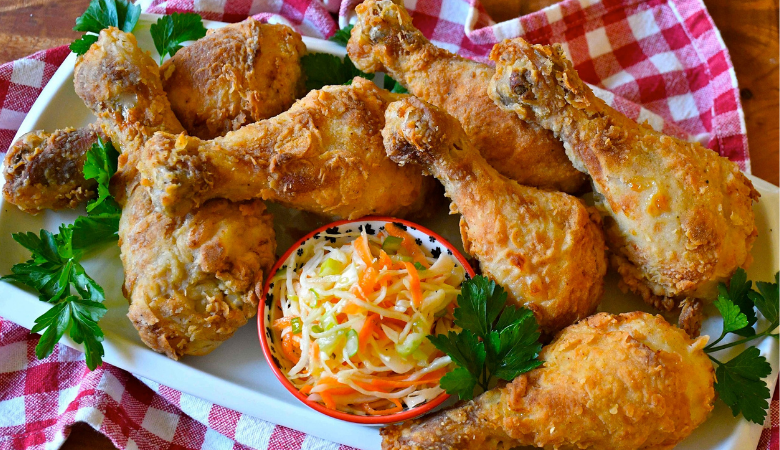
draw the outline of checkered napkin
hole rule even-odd
[[[734,71],[721,37],[700,0],[568,0],[528,16],[498,24],[493,23],[477,0],[406,0],[416,26],[437,45],[484,62],[493,44],[504,38],[522,36],[535,43],[561,42],[584,80],[594,86],[598,95],[633,119],[647,122],[654,128],[700,141],[736,162],[746,171],[750,169],[744,120]],[[0,317],[0,449],[57,448],[64,442],[72,423],[84,420],[123,449],[340,449],[346,448],[221,407],[147,380],[141,380],[107,363],[93,372],[88,371],[80,353],[59,345],[51,356],[38,362],[33,351],[39,337]],[[142,0],[148,13],[197,12],[207,19],[236,22],[250,15],[263,21],[287,24],[312,37],[328,37],[352,18],[358,0]],[[0,66],[0,150],[5,151],[37,96],[67,55],[67,47],[59,47]],[[758,449],[778,450],[778,389]]]

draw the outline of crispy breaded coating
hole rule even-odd
[[[68,128],[49,133],[41,130],[27,133],[12,145],[5,157],[3,195],[5,200],[34,215],[44,209],[53,209],[74,208],[84,201],[96,196],[97,181],[84,179],[83,170],[87,152],[98,138],[107,139],[98,126],[89,125],[79,129]]]
[[[524,122],[511,113],[503,111],[492,102],[487,93],[487,86],[495,70],[490,66],[463,58],[430,43],[414,25],[406,9],[390,0],[367,0],[356,7],[357,17],[347,48],[349,55],[356,67],[365,72],[384,71],[418,97],[446,111],[458,119],[474,146],[488,162],[502,174],[524,185],[576,193],[583,185],[586,177],[574,169],[566,157],[561,144],[552,134],[538,126]]]
[[[639,312],[618,315],[600,313],[565,329],[540,354],[543,366],[520,376],[506,386],[494,389],[467,403],[424,418],[381,429],[384,450],[507,449],[518,446],[532,446],[550,449],[647,450],[670,450],[704,421],[714,406],[714,369],[703,350],[707,337],[692,340],[681,330],[667,323],[662,317]]]
[[[400,168],[386,157],[381,135],[386,105],[399,97],[377,87],[368,80],[356,77],[349,86],[329,86],[311,92],[287,111],[273,118],[248,125],[223,137],[207,141],[188,136],[158,133],[146,145],[140,168],[158,209],[173,215],[181,214],[209,199],[222,198],[238,201],[255,198],[274,201],[290,207],[330,216],[352,219],[368,215],[404,215],[422,210],[435,183],[422,176],[418,167]]]
[[[271,214],[260,199],[236,204],[219,198],[208,202],[184,217],[172,219],[155,212],[144,188],[139,188],[124,206],[120,224],[122,236],[122,259],[126,275],[124,287],[125,295],[132,300],[128,316],[144,342],[155,350],[175,359],[183,355],[203,355],[212,351],[256,314],[262,291],[263,276],[269,271],[275,261],[275,239]]]
[[[749,252],[757,235],[752,204],[760,196],[738,166],[701,145],[664,135],[645,125],[640,125],[605,104],[582,82],[559,46],[531,45],[519,38],[496,45],[490,55],[498,66],[489,91],[496,104],[526,120],[537,123],[552,131],[565,143],[567,154],[577,168],[592,178],[598,206],[604,218],[611,263],[622,276],[622,286],[640,295],[649,303],[662,310],[674,309],[687,297],[709,299],[716,297],[716,284],[728,280],[737,268],[749,265],[752,259]]]
[[[121,150],[119,171],[112,181],[118,181],[115,188],[123,207],[119,230],[121,256],[125,272],[124,294],[130,301],[129,317],[149,347],[174,359],[186,354],[201,355],[210,352],[256,314],[259,294],[263,278],[275,260],[275,237],[270,216],[260,200],[238,203],[216,200],[206,203],[183,217],[171,218],[155,211],[147,189],[140,185],[140,177],[136,167],[143,144],[157,131],[180,133],[183,129],[171,110],[161,83],[156,63],[138,47],[134,36],[112,27],[101,31],[99,39],[77,62],[74,77],[76,92],[95,114],[104,131]]]
[[[607,263],[602,232],[580,200],[565,193],[544,191],[524,186],[503,176],[490,166],[473,146],[456,119],[441,110],[414,97],[391,103],[386,112],[386,126],[382,132],[388,156],[401,165],[411,162],[420,164],[444,185],[446,194],[452,201],[451,209],[461,212],[461,235],[465,250],[478,259],[483,273],[505,288],[511,301],[533,310],[543,332],[551,334],[593,313],[600,302]]]
[[[303,91],[303,81],[300,59],[306,50],[300,35],[286,25],[262,24],[251,18],[239,23],[208,31],[207,36],[180,50],[160,67],[162,82],[173,111],[189,134],[204,139],[211,139],[237,129],[244,125],[274,116],[288,109]]]

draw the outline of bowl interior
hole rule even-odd
[[[259,317],[259,328],[263,350],[276,376],[292,394],[309,406],[329,416],[353,422],[368,424],[387,424],[410,419],[431,410],[447,399],[448,395],[443,394],[432,400],[401,412],[385,416],[361,416],[328,409],[317,402],[312,401],[298,391],[284,375],[293,367],[293,363],[285,358],[281,350],[281,333],[271,326],[276,319],[282,317],[282,311],[273,289],[274,285],[270,276],[264,288],[264,304],[262,313]],[[465,268],[467,278],[474,277],[474,271],[462,255],[449,243],[435,233],[420,226],[401,219],[379,218],[368,218],[354,221],[342,221],[333,223],[311,232],[285,252],[270,273],[274,274],[281,269],[286,269],[293,252],[303,254],[303,249],[325,240],[334,245],[344,245],[355,237],[331,236],[335,234],[365,231],[369,235],[375,235],[385,229],[385,224],[391,222],[414,237],[417,244],[428,251],[436,258],[443,252],[455,257],[456,265]]]

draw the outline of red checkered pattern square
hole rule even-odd
[[[669,134],[699,140],[749,171],[747,140],[734,70],[722,40],[700,0],[566,0],[538,12],[495,25],[477,0],[406,0],[415,25],[436,44],[473,59],[485,61],[493,45],[500,40],[520,36],[536,43],[561,43],[583,79],[591,84],[602,99],[628,116]],[[0,318],[0,450],[57,447],[63,443],[73,422],[85,421],[110,438],[116,447],[147,449],[295,449],[316,447],[325,450],[348,449],[281,426],[270,424],[146,380],[142,381],[108,364],[90,373],[79,352],[60,346],[46,359],[38,362],[33,351],[38,339],[23,328]],[[308,36],[324,38],[348,23],[359,0],[150,0],[148,13],[197,12],[207,19],[235,22],[251,15],[259,20],[285,23]],[[68,54],[68,47],[58,47],[0,66],[0,155],[10,146],[13,136],[43,88]],[[776,390],[758,450],[778,450],[778,394]],[[338,11],[338,22],[328,11]]]

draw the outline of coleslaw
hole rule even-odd
[[[274,277],[272,289],[281,309],[281,316],[273,321],[273,328],[280,338],[281,352],[293,366],[284,372],[294,386],[311,400],[322,403],[327,408],[358,415],[383,415],[396,413],[429,401],[443,393],[438,381],[451,369],[451,358],[435,348],[425,336],[432,334],[442,334],[458,329],[453,323],[453,312],[466,272],[454,257],[443,251],[435,258],[399,226],[388,223],[383,231],[373,236],[360,231],[333,234],[293,252]]]

